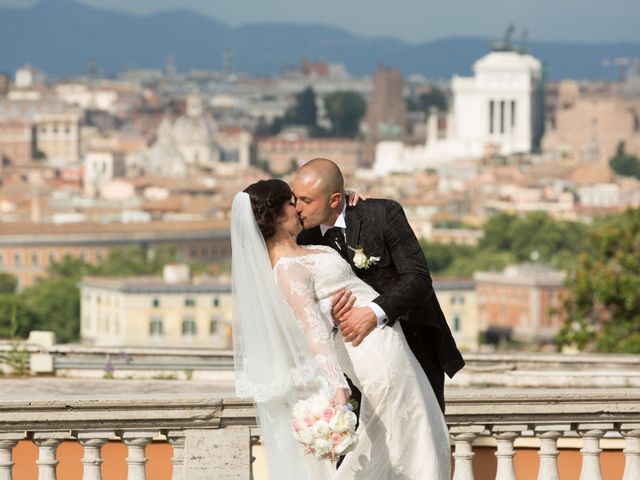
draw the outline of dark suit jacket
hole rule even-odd
[[[348,259],[355,273],[380,294],[374,301],[387,313],[390,325],[397,321],[401,322],[402,329],[413,352],[427,374],[435,390],[442,389],[442,384],[436,387],[432,378],[434,369],[446,372],[450,378],[464,366],[464,361],[456,345],[434,292],[428,267],[421,247],[407,220],[401,205],[393,200],[369,199],[346,209],[347,244],[352,247],[361,247],[367,255],[380,257],[380,261],[366,269],[358,269],[353,264],[353,251],[349,252]],[[300,233],[297,240],[301,245],[322,244],[338,249],[331,240],[322,237],[320,228],[316,227]]]

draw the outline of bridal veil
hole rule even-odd
[[[307,398],[320,388],[321,369],[308,346],[303,332],[297,324],[290,308],[285,302],[277,285],[264,240],[255,220],[248,193],[240,192],[233,198],[231,220],[233,316],[234,320],[233,333],[236,393],[239,397],[250,397],[255,399],[262,442],[266,451],[268,468],[272,479],[301,479],[315,480],[328,479],[334,471],[330,462],[318,461],[303,453],[301,446],[293,437],[291,408],[300,399]]]

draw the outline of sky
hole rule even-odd
[[[299,24],[318,23],[339,27],[360,35],[393,37],[412,43],[417,43],[455,36],[478,36],[501,38],[510,23],[516,24],[517,32],[524,28],[528,29],[530,39],[541,41],[595,42],[640,41],[640,0],[367,0],[77,0],[89,5],[135,14],[147,14],[171,8],[187,8],[209,15],[233,26],[259,22],[291,22]],[[0,0],[0,7],[10,6],[29,7],[36,0]]]

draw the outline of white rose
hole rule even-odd
[[[355,447],[357,443],[357,435],[353,433],[347,433],[343,438],[336,446],[335,449],[336,453],[340,455],[346,453]]]
[[[315,417],[322,417],[324,410],[330,405],[330,401],[325,397],[321,395],[315,395],[309,398],[308,405],[308,410],[311,415]]]
[[[312,427],[315,435],[318,436],[327,437],[330,431],[329,423],[322,419],[320,419],[316,421]]]
[[[302,421],[307,414],[306,411],[306,406],[303,401],[300,401],[295,404],[292,410],[292,414],[293,418],[297,420]]]
[[[367,257],[362,250],[356,250],[356,252],[353,258],[354,265],[358,268],[362,269],[363,268],[367,268],[368,266],[368,259]]]
[[[312,427],[308,427],[303,429],[298,432],[297,433],[297,437],[300,442],[306,444],[311,444],[314,440],[314,433]]]
[[[314,451],[316,458],[319,458],[324,456],[331,452],[332,446],[331,442],[326,439],[318,438],[313,443],[312,447]]]

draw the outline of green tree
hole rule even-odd
[[[15,293],[17,286],[18,282],[16,277],[6,272],[0,272],[0,294],[8,294]]]
[[[415,96],[407,98],[407,106],[410,111],[416,111],[429,112],[433,106],[440,112],[446,112],[448,107],[448,102],[445,94],[440,88],[433,86],[430,92],[425,92]]]
[[[274,119],[271,130],[273,135],[280,132],[285,125],[300,125],[308,127],[313,134],[317,129],[317,117],[316,94],[312,87],[308,87],[295,95],[295,103],[292,107],[288,109],[283,117],[278,117]]]
[[[360,122],[365,112],[366,106],[365,102],[361,95],[352,91],[344,91],[331,93],[324,98],[325,107],[332,126],[330,134],[333,136],[344,137],[353,137],[359,133]]]
[[[611,168],[618,174],[622,176],[631,176],[640,179],[640,161],[636,156],[625,154],[625,143],[621,141],[618,145],[616,154],[609,162]]]
[[[587,251],[580,255],[575,272],[568,281],[569,293],[565,301],[567,319],[558,336],[559,344],[575,344],[580,348],[594,348],[603,352],[617,352],[640,353],[640,209],[631,209],[620,215],[608,218],[594,226],[588,234],[589,246]]]
[[[26,316],[31,329],[50,330],[55,332],[57,340],[63,343],[77,340],[79,336],[80,297],[76,278],[62,278],[55,276],[49,279],[40,281],[22,292],[21,302],[26,312]]]

